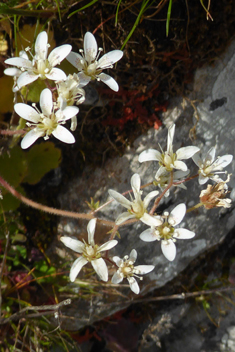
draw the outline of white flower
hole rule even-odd
[[[105,69],[112,68],[114,63],[115,63],[122,58],[123,54],[122,50],[114,50],[104,55],[99,59],[98,58],[102,49],[98,48],[96,40],[92,33],[86,32],[84,39],[84,50],[80,49],[81,55],[75,52],[71,52],[66,59],[75,67],[80,71],[78,75],[82,81],[87,81],[88,84],[90,80],[100,80],[110,87],[113,91],[118,91],[119,88],[117,82],[110,76],[102,72]]]
[[[74,73],[73,75],[68,75],[68,77],[63,81],[57,82],[58,100],[57,98],[58,104],[58,106],[62,109],[63,109],[67,106],[72,106],[76,101],[76,105],[82,104],[85,100],[85,93],[84,89],[82,89],[80,84],[80,80],[77,74]]]
[[[41,92],[40,99],[40,104],[42,113],[35,108],[23,103],[14,104],[14,108],[17,114],[24,119],[28,120],[27,125],[33,128],[26,134],[21,143],[21,148],[26,149],[32,145],[39,137],[44,137],[44,139],[48,139],[51,134],[58,139],[65,143],[69,143],[70,144],[75,142],[74,136],[64,127],[60,124],[64,124],[66,120],[70,119],[76,115],[79,110],[77,107],[71,106],[66,107],[64,110],[58,109],[55,113],[54,110],[52,96],[51,91],[47,88]]]
[[[207,153],[204,159],[201,158],[199,153],[197,153],[193,156],[193,160],[199,168],[199,184],[202,185],[204,184],[210,179],[216,182],[222,182],[224,181],[220,178],[219,178],[218,174],[226,173],[227,172],[221,170],[225,167],[231,163],[233,159],[233,155],[225,155],[221,157],[218,157],[215,161],[215,147],[212,147]]]
[[[182,160],[191,158],[195,153],[199,151],[199,148],[194,146],[183,147],[179,149],[174,153],[173,150],[173,141],[175,130],[175,124],[173,124],[168,131],[167,148],[167,152],[160,152],[156,150],[152,149],[147,150],[142,152],[139,156],[139,162],[152,161],[158,161],[160,166],[160,173],[162,168],[165,172],[165,170],[169,172],[173,171],[175,169],[184,171],[188,170],[187,166]]]
[[[126,256],[125,255],[123,259],[121,259],[117,256],[113,257],[113,260],[119,268],[112,278],[112,283],[117,284],[123,281],[124,278],[127,278],[128,281],[131,289],[135,294],[139,294],[140,289],[135,277],[138,277],[142,281],[142,277],[138,275],[143,275],[148,273],[152,271],[155,267],[152,265],[143,265],[135,266],[133,265],[135,262],[137,258],[137,253],[135,249],[133,249],[130,254],[130,256]]]
[[[171,173],[167,171],[163,168],[159,168],[155,176],[155,180],[157,181],[153,181],[153,184],[157,186],[159,186],[162,191],[168,186],[171,180]],[[176,182],[186,177],[190,172],[190,170],[184,171],[178,170],[180,171],[174,171],[173,174],[173,182]],[[176,185],[176,187],[187,189],[185,185],[183,183],[179,183],[181,184]],[[170,193],[170,189],[165,193],[165,197],[168,197]]]
[[[105,262],[100,253],[101,252],[109,250],[115,246],[119,242],[116,240],[111,240],[107,242],[100,246],[96,245],[94,241],[94,236],[96,224],[96,218],[89,221],[87,228],[88,234],[88,244],[84,241],[82,242],[76,239],[70,238],[72,237],[63,236],[59,239],[64,243],[64,245],[76,252],[83,255],[76,259],[71,268],[70,273],[70,279],[73,283],[81,270],[83,266],[90,262],[101,280],[108,281],[108,270]]]
[[[48,37],[47,33],[43,30],[37,37],[35,44],[35,54],[32,59],[32,61],[29,60],[28,56],[25,52],[24,56],[15,57],[5,60],[6,64],[12,65],[20,68],[23,73],[18,77],[17,81],[17,85],[19,89],[26,85],[30,84],[39,78],[44,79],[57,80],[55,81],[66,80],[66,75],[61,69],[55,68],[70,52],[72,48],[71,45],[67,44],[58,47],[52,50],[47,59],[47,56],[49,44],[48,43]]]
[[[186,229],[182,228],[173,228],[180,223],[185,215],[186,211],[186,207],[184,203],[181,203],[172,210],[170,214],[165,212],[163,217],[157,216],[153,216],[144,222],[151,227],[140,234],[141,239],[146,242],[151,242],[157,240],[161,240],[161,248],[164,255],[169,261],[174,261],[176,254],[176,247],[174,243],[177,239],[189,239],[194,237],[195,233]],[[161,225],[159,227],[159,221],[161,221]]]
[[[68,75],[68,76],[65,81],[63,81],[57,82],[57,93],[58,91],[57,106],[62,110],[66,108],[66,106],[72,106],[76,101],[76,105],[82,104],[85,100],[85,93],[84,89],[81,88],[82,86],[77,74],[74,73],[73,75]],[[71,120],[71,128],[70,128],[73,132],[76,128],[77,126],[77,118],[75,115]]]
[[[128,209],[128,212],[123,212],[125,213],[120,214],[116,220],[116,224],[119,225],[129,219],[137,218],[142,221],[150,216],[147,212],[147,208],[151,200],[160,193],[157,191],[153,191],[148,194],[142,202],[141,196],[142,192],[140,189],[140,184],[141,182],[139,174],[134,174],[131,178],[131,185],[135,199],[133,199],[130,201],[121,194],[113,190],[108,191],[110,196],[123,206]]]
[[[18,77],[22,74],[22,71],[19,69],[15,67],[11,67],[4,70],[4,74],[10,76],[12,76],[14,79],[13,92],[17,92],[19,89],[18,84],[17,86],[17,81]],[[28,59],[28,56],[26,52],[24,51],[20,51],[19,56],[21,58]]]

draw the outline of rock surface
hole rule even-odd
[[[216,146],[216,155],[235,154],[235,145],[234,141],[235,131],[235,41],[223,56],[219,58],[215,67],[205,67],[197,70],[191,92],[186,98],[179,97],[172,100],[170,105],[163,117],[164,124],[168,127],[175,121],[176,131],[174,141],[174,151],[183,146],[194,145],[199,146],[204,155],[212,146]],[[161,251],[159,242],[146,243],[139,239],[139,234],[148,227],[144,224],[138,223],[120,228],[121,239],[111,253],[122,257],[135,248],[138,253],[137,265],[144,264],[155,264],[155,270],[149,274],[140,282],[141,294],[145,294],[164,285],[178,275],[182,270],[186,268],[195,257],[222,241],[235,225],[235,213],[233,207],[229,209],[220,208],[207,211],[202,208],[186,215],[180,226],[195,232],[197,236],[190,240],[180,240],[176,242],[177,252],[176,259],[171,263],[164,257]],[[91,196],[102,204],[108,200],[108,189],[114,189],[121,193],[130,189],[130,178],[135,172],[139,173],[143,184],[151,182],[158,168],[157,162],[138,163],[138,155],[147,148],[159,149],[159,143],[165,151],[167,138],[167,128],[162,128],[157,131],[152,129],[135,141],[133,147],[128,148],[123,156],[108,161],[103,169],[99,168],[93,170],[89,167],[85,169],[81,178],[72,180],[63,193],[59,195],[62,209],[83,212],[89,211],[85,201],[89,201]],[[76,330],[127,306],[137,297],[133,294],[122,284],[115,288],[116,297],[108,294],[95,296],[92,302],[76,299],[64,314],[68,317],[63,320],[62,328]],[[171,211],[178,203],[185,202],[187,207],[191,207],[199,202],[199,194],[204,187],[200,187],[196,179],[187,183],[187,191],[176,189],[171,192],[170,196],[162,200],[159,209]],[[58,230],[65,235],[87,238],[86,228],[87,222],[61,218]],[[99,212],[98,217],[114,221],[119,214],[125,210],[114,201],[105,208],[105,212]],[[105,234],[107,229],[99,226],[95,235],[95,239],[97,243],[108,238]],[[197,118],[195,139],[192,143],[189,137],[190,130],[194,125]],[[231,176],[230,185],[232,187],[231,198],[235,199],[235,177]],[[197,173],[197,169],[193,161],[189,160],[187,164],[193,174]],[[234,172],[234,161],[227,169],[229,173]],[[144,195],[155,188],[150,187],[143,191]],[[233,332],[232,327],[227,334],[232,336]],[[70,286],[76,291],[76,284]],[[201,349],[195,345],[195,352]]]

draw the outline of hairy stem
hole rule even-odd
[[[9,136],[19,134],[24,134],[25,132],[26,131],[22,129],[20,130],[0,130],[0,134],[5,135],[11,135]]]
[[[0,184],[15,197],[20,200],[20,201],[33,208],[49,213],[59,216],[70,217],[70,218],[90,220],[95,217],[91,214],[79,213],[58,209],[49,207],[33,201],[24,196],[20,193],[18,192],[11,186],[0,176]],[[116,226],[114,222],[98,218],[97,220],[104,225],[112,227],[112,226]]]
[[[171,177],[170,181],[168,185],[165,189],[160,195],[161,196],[157,197],[152,208],[149,213],[151,215],[153,215],[161,200],[168,190],[172,187],[173,183],[173,171],[171,171]]]

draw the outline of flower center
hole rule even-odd
[[[158,235],[162,238],[160,239],[167,240],[168,240],[172,238],[175,230],[174,231],[174,227],[173,227],[166,221],[165,223],[158,227],[157,226]]]
[[[33,60],[34,73],[39,75],[41,79],[46,79],[46,76],[44,76],[50,72],[52,68],[48,60],[47,59],[43,60],[44,59],[39,59],[37,60]]]
[[[91,262],[93,260],[100,258],[101,256],[99,252],[99,247],[98,245],[94,245],[94,246],[86,244],[84,249],[83,251],[83,255],[87,260]]]
[[[170,154],[166,152],[161,154],[162,158],[160,159],[162,159],[159,163],[159,165],[165,167],[168,172],[172,171],[174,168],[174,163],[177,159],[175,152],[174,154],[173,152],[170,156]]]
[[[136,200],[135,199],[132,203],[131,208],[132,209],[128,210],[131,214],[134,214],[137,219],[139,219],[143,216],[146,211],[145,207],[144,206],[143,201],[140,199]]]
[[[58,125],[58,123],[56,117],[54,113],[52,113],[49,117],[42,114],[41,117],[41,123],[40,121],[37,125],[37,128],[43,131],[46,136],[50,136],[54,130],[55,130]]]

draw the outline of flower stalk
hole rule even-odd
[[[80,213],[63,210],[50,207],[41,204],[31,200],[23,195],[17,191],[11,186],[0,176],[0,184],[15,197],[21,201],[23,203],[29,206],[38,210],[46,212],[54,215],[68,217],[78,219],[90,220],[94,218],[95,217],[91,214]],[[98,221],[104,225],[112,227],[116,224],[114,222],[98,218],[97,221]]]

